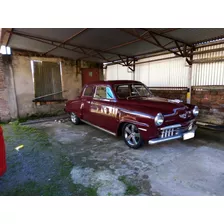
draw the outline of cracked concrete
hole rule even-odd
[[[97,187],[97,195],[124,195],[127,189],[129,184],[135,186],[139,189],[139,195],[224,195],[224,133],[201,129],[197,131],[196,138],[187,141],[177,140],[152,146],[146,145],[138,150],[129,149],[125,144],[121,138],[117,138],[87,125],[83,124],[76,126],[69,122],[61,123],[52,121],[33,125],[31,126],[45,131],[48,135],[53,148],[60,148],[73,164],[73,168],[69,169],[70,177],[74,184],[81,184],[86,187]],[[125,177],[127,182],[126,184],[120,180],[121,177]]]
[[[39,126],[46,128],[48,133],[58,142],[62,144],[67,144],[65,149],[71,157],[74,163],[74,167],[71,173],[74,183],[81,183],[85,185],[103,185],[98,192],[101,195],[105,195],[109,192],[115,195],[124,195],[125,189],[117,179],[121,176],[125,176],[134,184],[139,188],[142,194],[151,195],[224,195],[224,133],[216,133],[213,131],[199,129],[196,138],[188,141],[184,141],[178,140],[153,146],[146,145],[139,150],[129,149],[124,143],[122,139],[111,136],[101,131],[84,124],[76,126],[68,122],[66,123],[51,123],[51,125],[44,123]],[[220,137],[218,141],[213,141],[213,135]],[[211,139],[203,137],[209,135]],[[92,172],[86,173],[86,169]],[[89,178],[87,182],[85,178]]]

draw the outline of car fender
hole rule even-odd
[[[149,136],[155,136],[158,134],[158,130],[155,126],[154,121],[154,116],[150,116],[150,115],[138,112],[128,111],[123,111],[120,111],[120,115],[119,122],[117,130],[117,135],[119,135],[121,134],[121,130],[123,126],[123,124],[127,123],[131,123],[135,125],[139,130],[143,139],[146,140],[147,140]]]

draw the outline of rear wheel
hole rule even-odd
[[[76,114],[72,112],[70,115],[71,122],[76,125],[80,124],[81,121],[80,120],[76,115]]]
[[[138,129],[134,124],[128,123],[123,126],[123,132],[122,130],[124,140],[127,145],[131,148],[136,149],[140,148],[142,146],[143,142],[141,135]]]

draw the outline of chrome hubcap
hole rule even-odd
[[[76,123],[77,119],[76,115],[73,113],[71,113],[71,121],[74,123]]]
[[[133,146],[137,145],[140,141],[140,134],[138,130],[135,125],[131,124],[130,124],[126,126],[125,131],[125,138],[128,143],[129,144]]]

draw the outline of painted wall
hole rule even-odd
[[[69,100],[73,99],[78,96],[81,91],[82,85],[81,68],[93,68],[97,66],[99,69],[99,64],[88,62],[79,62],[71,60],[67,60],[60,58],[55,58],[39,57],[22,53],[18,51],[14,51],[11,57],[11,64],[13,75],[14,76],[10,78],[14,80],[14,92],[17,98],[11,102],[7,103],[10,104],[17,105],[19,117],[25,117],[30,116],[34,114],[38,115],[45,114],[59,114],[64,113],[64,102],[58,102],[49,103],[42,105],[32,102],[34,98],[34,85],[32,72],[31,65],[31,60],[37,60],[55,62],[59,62],[60,64],[62,85],[62,90],[67,92],[63,92],[63,97]],[[12,108],[12,113],[15,113],[15,109]],[[12,95],[13,91],[10,91],[10,96]],[[100,69],[100,73],[102,73],[102,69]],[[4,74],[8,77],[8,74]],[[6,110],[4,109],[4,110],[6,114]],[[10,117],[10,114],[7,116]],[[6,96],[6,101],[7,102]]]
[[[10,118],[10,111],[8,105],[8,94],[7,85],[4,74],[5,73],[3,59],[2,55],[0,53],[0,122],[9,120]]]

